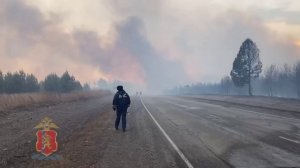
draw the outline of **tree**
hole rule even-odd
[[[4,92],[4,81],[2,71],[0,71],[0,94]]]
[[[61,79],[61,84],[62,92],[66,92],[66,93],[76,90],[82,90],[82,87],[79,81],[76,81],[74,76],[70,76],[67,70],[62,76]]]
[[[231,85],[231,80],[229,76],[225,76],[227,77],[222,78],[220,83],[220,87],[221,87],[223,93],[227,95],[229,94]]]
[[[231,73],[230,73],[232,80],[235,85],[236,86],[241,87],[245,85],[246,84],[248,84],[248,92],[251,97],[253,95],[252,90],[251,80],[254,78],[258,78],[260,73],[262,72],[262,62],[260,61],[259,54],[259,50],[254,42],[250,39],[246,39],[242,44],[240,48],[239,52],[233,63],[233,67]]]
[[[83,90],[86,91],[92,90],[91,89],[88,83],[85,83],[83,86]]]
[[[76,81],[73,82],[73,84],[72,91],[76,90],[79,91],[83,89],[83,88],[80,82],[76,80]]]
[[[275,65],[271,65],[270,68],[269,66],[265,72],[265,77],[263,82],[264,88],[268,89],[267,90],[268,96],[273,96],[274,94],[275,83],[278,75],[276,68],[276,66]]]
[[[75,81],[74,77],[71,77],[68,72],[67,70],[62,76],[61,79],[61,84],[62,92],[68,92],[72,91],[72,82]]]
[[[295,68],[295,79],[296,83],[297,97],[300,98],[300,62],[298,62]]]
[[[4,92],[7,93],[20,93],[25,91],[26,79],[26,75],[24,71],[18,71],[20,72],[16,72],[13,74],[9,72],[4,76]]]
[[[4,87],[3,85],[4,89],[4,92],[7,93],[14,93],[14,89],[13,86],[14,88],[13,74],[11,72],[7,72],[4,76]]]
[[[26,77],[26,87],[25,91],[28,92],[34,92],[39,91],[39,86],[37,78],[32,74],[28,75]]]
[[[295,79],[295,70],[294,72],[292,66],[288,65],[289,64],[284,64],[283,68],[282,68],[278,74],[277,91],[278,89],[280,93],[279,96],[284,97],[289,97],[293,95],[295,96],[296,94],[296,86],[294,81]]]
[[[49,74],[45,79],[43,85],[43,86],[45,90],[45,91],[52,92],[59,92],[61,91],[61,87],[60,78],[55,74]]]

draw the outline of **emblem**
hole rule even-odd
[[[54,129],[58,129],[59,127],[54,123],[53,123],[51,119],[47,117],[43,118],[40,123],[36,126],[33,128],[39,129],[36,133],[37,140],[36,143],[36,151],[42,154],[46,157],[50,156],[52,154],[57,151],[58,147],[58,144],[56,139],[58,134],[57,133]]]

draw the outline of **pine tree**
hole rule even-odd
[[[3,75],[1,70],[0,72],[0,94],[4,92],[4,80]]]
[[[249,95],[253,95],[252,90],[251,79],[259,77],[259,75],[262,71],[262,62],[260,61],[259,54],[259,50],[254,42],[250,39],[246,39],[242,44],[240,48],[239,52],[233,63],[233,67],[231,72],[230,74],[232,79],[235,86],[241,87],[245,85],[246,84],[248,84],[248,89]]]
[[[59,77],[55,74],[49,74],[45,79],[43,83],[43,88],[44,86],[45,91],[52,92],[60,92],[61,90],[61,88],[60,77]]]
[[[26,87],[25,92],[35,92],[39,91],[39,85],[38,80],[33,74],[29,74],[27,75],[26,76]]]
[[[76,81],[76,80],[74,76],[69,74],[67,70],[62,76],[61,79],[61,84],[62,92],[66,92],[66,93],[77,90],[82,90],[82,87],[79,81]]]
[[[297,93],[297,97],[300,98],[300,63],[299,61],[296,65],[295,70],[296,71],[295,74],[296,87]]]

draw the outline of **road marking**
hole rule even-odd
[[[267,115],[279,118],[291,120],[300,121],[300,119],[287,117],[282,116],[278,115],[270,114],[271,113],[258,112],[250,110],[240,108],[236,107],[228,107],[231,108],[241,110],[251,112],[249,113],[254,113],[263,115]],[[204,102],[200,100],[200,102],[208,104],[210,104],[222,107],[224,108],[224,106],[217,104],[206,102]],[[243,105],[251,107],[255,107],[255,106],[248,105],[244,104],[238,104],[237,102],[237,105],[241,105],[241,106]],[[225,103],[229,103],[230,105],[230,102],[223,101],[217,100],[218,101]],[[205,99],[208,100],[214,101],[213,99]],[[263,108],[265,107],[261,107],[261,110]],[[274,109],[277,110],[281,110],[279,109]],[[260,108],[260,107],[256,107],[258,108]],[[227,109],[226,107],[225,109]]]
[[[299,144],[300,144],[300,141],[295,140],[291,139],[281,136],[278,137],[284,139],[285,139],[285,140]]]
[[[198,107],[191,107],[184,105],[176,103],[175,103],[168,101],[165,100],[167,103],[175,105],[179,107],[184,108],[188,110],[199,109]]]
[[[180,150],[177,146],[171,139],[168,135],[164,130],[153,116],[146,106],[145,105],[141,97],[140,98],[141,102],[148,113],[153,120],[154,122],[158,127],[163,134],[175,150],[186,164],[188,168],[194,168],[193,166],[185,156]]]
[[[242,111],[246,111],[250,113],[255,113],[259,115],[265,115],[267,117],[272,117],[270,116],[283,119],[298,121],[300,121],[300,119],[287,117],[282,116],[278,115],[270,114],[271,113],[258,112],[250,110],[234,107],[229,107],[229,108],[225,108],[225,109],[229,109],[230,108],[235,109]],[[223,106],[221,105],[216,104],[212,103],[208,103],[206,102],[200,101],[200,103],[208,104],[221,107],[224,108]],[[176,105],[180,107],[184,106],[186,105],[183,105],[175,103],[175,104],[171,102],[168,101],[168,103]],[[181,101],[190,102],[195,102],[193,101],[189,101],[184,99],[180,99]],[[228,112],[233,112],[229,110],[228,110]],[[243,105],[242,103],[241,105]]]
[[[182,108],[190,108],[187,106],[176,103],[171,102],[169,101],[165,101],[171,104],[175,105]]]

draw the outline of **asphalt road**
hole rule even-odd
[[[201,102],[201,100],[173,97],[143,97],[145,105],[149,110],[157,121],[194,167],[282,167],[300,167],[300,119],[280,116],[275,114],[271,114],[264,109],[253,111],[244,108],[232,106],[230,104],[222,105],[214,104],[213,101],[209,103]]]
[[[114,130],[114,122],[115,114],[111,107],[112,95],[98,99],[68,103],[34,109],[14,111],[0,118],[0,156],[1,160],[0,167],[11,167],[22,168],[33,167],[39,168],[43,167],[54,168],[58,167],[65,168],[71,167],[78,168],[133,168],[137,167],[154,168],[160,167],[165,168],[169,167],[176,168],[186,167],[213,168],[239,167],[243,168],[286,167],[300,167],[300,118],[274,114],[264,109],[252,108],[211,102],[201,102],[201,100],[181,97],[153,96],[132,97],[132,104],[128,111],[128,129],[125,133]],[[35,131],[33,127],[45,116],[50,117],[59,126],[58,135],[59,149],[57,153],[63,159],[56,161],[41,161],[31,159],[31,154],[35,152]]]

